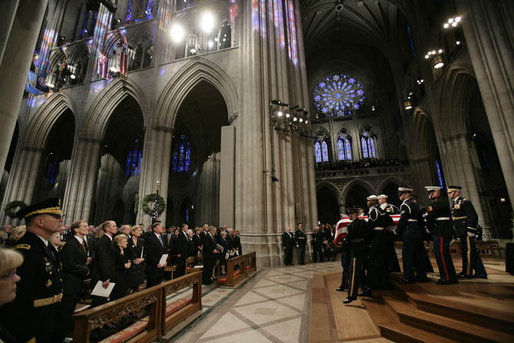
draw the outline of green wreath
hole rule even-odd
[[[13,219],[17,217],[16,214],[18,211],[26,207],[27,205],[22,201],[11,201],[6,205],[4,210],[6,215]]]
[[[157,214],[159,215],[163,212],[165,207],[165,203],[164,198],[159,195],[154,193],[152,194],[147,195],[143,198],[142,205],[143,212],[151,216],[153,211],[155,201],[156,199],[158,204],[157,209]]]

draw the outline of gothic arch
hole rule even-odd
[[[470,98],[473,94],[473,90],[477,83],[474,77],[466,69],[455,67],[450,67],[446,73],[443,84],[441,88],[441,98],[439,113],[439,121],[441,132],[444,132],[444,136],[453,135],[466,132],[468,118],[467,113],[469,112]],[[452,123],[452,125],[444,125],[443,121],[446,123]]]
[[[327,188],[334,192],[338,200],[338,205],[341,205],[342,197],[341,192],[338,187],[334,184],[330,182],[326,181],[323,181],[316,185],[316,191],[318,191],[322,188]]]
[[[344,186],[342,192],[342,198],[345,202],[347,196],[349,192],[353,187],[357,185],[361,186],[366,189],[369,193],[370,194],[375,194],[375,188],[368,182],[362,179],[358,178],[353,180]]]
[[[181,104],[191,90],[201,81],[205,81],[212,85],[219,91],[223,98],[227,107],[227,114],[230,116],[237,112],[238,105],[238,100],[237,91],[232,81],[222,68],[213,62],[203,58],[199,57],[193,59],[176,73],[167,84],[160,96],[156,108],[156,125],[169,128],[173,127]]]
[[[108,123],[112,113],[117,106],[128,96],[132,96],[138,104],[142,113],[145,127],[148,121],[148,106],[146,98],[142,90],[130,79],[120,77],[113,80],[95,99],[89,108],[84,120],[84,124],[81,135],[92,139],[103,140]]]
[[[46,143],[49,134],[53,126],[60,116],[63,113],[68,109],[70,109],[72,113],[75,113],[70,99],[61,93],[57,92],[52,94],[48,100],[41,106],[30,120],[27,127],[25,138],[25,146],[33,148],[43,149]]]
[[[389,176],[378,186],[377,190],[377,194],[382,194],[384,190],[389,184],[394,183],[400,186],[411,187],[411,186],[406,183],[405,180],[401,179],[400,177],[394,176]]]

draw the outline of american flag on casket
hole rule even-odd
[[[348,226],[351,222],[349,216],[345,215],[344,214],[341,220],[337,222],[336,227],[335,237],[334,240],[334,244],[336,244],[340,241],[345,238],[348,232]],[[400,219],[401,214],[394,214],[389,216],[393,219],[394,226],[397,226]],[[362,220],[368,221],[368,216],[359,216],[358,218]]]

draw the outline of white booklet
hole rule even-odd
[[[111,282],[109,284],[106,289],[102,286],[103,282],[102,281],[98,281],[91,294],[93,296],[97,296],[107,298],[109,297],[115,285],[115,283]]]
[[[161,266],[165,264],[163,263],[166,263],[168,256],[168,254],[163,254],[160,259],[159,263],[157,263],[161,265]]]

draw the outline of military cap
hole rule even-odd
[[[459,191],[463,188],[460,186],[448,186],[448,193],[458,191]]]
[[[380,195],[378,195],[377,198],[380,199],[387,199],[388,197],[388,195],[382,194]]]
[[[26,219],[37,215],[50,214],[48,215],[62,216],[63,212],[60,206],[60,198],[51,198],[38,203],[33,204],[19,210],[15,215],[19,218],[24,218]]]
[[[430,193],[431,192],[438,190],[442,189],[441,188],[440,186],[425,186],[424,189],[425,187],[426,191]]]
[[[401,193],[412,193],[413,191],[413,189],[411,188],[402,187],[398,187],[398,192]]]
[[[368,201],[372,200],[370,201],[374,200],[378,200],[378,197],[375,195],[371,195],[366,198]]]

